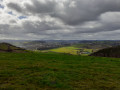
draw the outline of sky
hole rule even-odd
[[[0,39],[4,39],[23,40],[120,40],[120,0],[0,0]]]

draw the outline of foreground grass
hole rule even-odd
[[[0,53],[0,90],[22,90],[62,90],[60,89],[67,90],[120,90],[120,59],[109,58],[93,57],[83,56],[67,55],[63,54],[47,53]]]

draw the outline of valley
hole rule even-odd
[[[119,57],[118,59],[120,47],[116,45],[120,45],[118,41],[99,41],[101,42],[95,41],[85,41],[79,42],[73,41],[69,43],[64,41],[64,44],[60,41],[56,43],[55,40],[52,44],[51,41],[47,42],[48,43],[41,41],[38,42],[34,41],[19,41],[21,42],[15,41],[14,43],[12,42],[14,45],[8,44],[10,43],[0,43],[0,90],[20,90],[24,88],[24,90],[62,90],[60,89],[67,90],[80,90],[78,89],[85,90],[119,90],[120,86],[119,84],[120,82],[120,72],[119,74],[120,68],[120,59]],[[116,57],[114,57],[110,58],[111,52],[115,52]],[[52,47],[48,49],[47,45],[51,46]],[[52,46],[55,42],[56,47]],[[25,45],[23,49],[22,47],[24,46],[19,46],[21,45]],[[40,47],[44,45],[44,48]],[[29,48],[31,47],[37,47],[35,48]],[[42,49],[38,49],[38,47],[40,48]],[[98,53],[102,53],[102,55],[100,54]]]
[[[120,41],[118,40],[39,40],[41,41],[37,40],[33,40],[35,41],[29,40],[24,40],[26,41],[22,40],[21,41],[17,40],[19,41],[5,41],[19,47],[24,48],[28,50],[30,50],[40,52],[52,52],[63,53],[77,55],[89,55],[93,53],[93,52],[97,52],[97,51],[102,49],[111,47],[120,45]]]

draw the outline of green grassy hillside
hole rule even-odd
[[[120,59],[108,58],[104,58],[100,57],[100,58],[95,57],[83,56],[70,55],[51,53],[0,53],[0,90],[119,90],[120,88]]]
[[[17,47],[8,43],[0,43],[0,52],[18,52],[19,53],[26,52],[26,50],[19,47]]]

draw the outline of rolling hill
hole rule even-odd
[[[120,58],[120,46],[114,46],[116,47],[111,47],[100,50],[90,55],[90,56],[94,56],[107,57],[111,57]]]
[[[19,53],[26,52],[25,49],[17,47],[8,43],[0,43],[0,52],[14,52]]]

